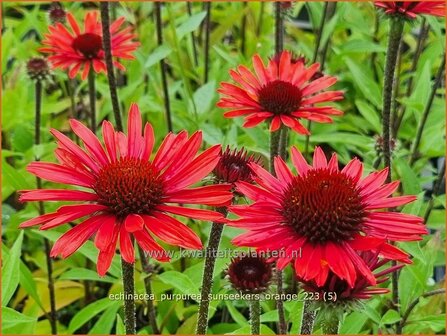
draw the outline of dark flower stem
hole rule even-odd
[[[278,318],[279,316],[278,325],[278,334],[285,334],[287,331],[287,325],[285,319],[284,306],[283,302],[281,298],[283,293],[283,286],[282,271],[278,269],[276,273],[277,289],[277,293],[279,297],[276,301],[278,312]],[[282,127],[279,131],[271,132],[270,149],[270,170],[273,175],[275,175],[274,162],[274,158],[281,152],[286,152],[285,147],[279,147],[282,132],[285,128]],[[282,145],[285,146],[287,141],[283,139]]]
[[[446,165],[445,158],[441,169],[437,169],[439,170],[437,179],[434,184],[432,194],[430,200],[429,200],[427,208],[424,215],[424,223],[427,223],[434,206],[434,197],[439,195],[441,193],[441,189],[442,183],[445,178],[445,167]]]
[[[198,60],[197,43],[197,39],[194,32],[191,32],[192,47],[193,51],[194,62],[195,66],[198,66]],[[192,3],[189,1],[186,2],[187,7],[187,11],[189,16],[192,16]]]
[[[136,335],[136,326],[135,305],[134,298],[133,298],[135,290],[134,286],[134,265],[125,261],[124,259],[121,259],[122,267],[123,284],[124,294],[124,321],[126,333],[128,335]]]
[[[144,280],[145,285],[146,293],[150,298],[152,294],[151,280],[151,276],[147,273],[151,273],[151,267],[143,249],[139,246],[139,253],[142,266],[143,270],[147,275]],[[152,329],[152,334],[160,334],[160,330],[159,330],[157,325],[155,308],[152,299],[147,300],[148,308],[148,317],[149,323]]]
[[[120,112],[120,107],[118,99],[116,82],[113,62],[111,48],[110,26],[109,9],[109,2],[100,2],[101,17],[103,38],[103,46],[105,54],[105,59],[109,86],[112,105],[116,126],[119,131],[123,131],[123,124]]]
[[[281,1],[275,2],[275,51],[277,55],[283,51],[284,47],[284,25],[282,11],[281,2],[279,2]]]
[[[311,304],[310,300],[305,300],[303,310],[300,334],[304,335],[308,335],[312,334],[315,319],[316,315],[315,310],[312,310],[310,306]]]
[[[205,3],[205,7],[206,13],[204,31],[205,29],[204,58],[204,83],[208,83],[209,69],[209,58],[210,48],[211,18],[211,1],[209,1]]]
[[[210,300],[209,299],[213,282],[213,277],[216,258],[222,234],[224,226],[222,223],[213,223],[211,229],[209,241],[206,250],[204,267],[201,290],[201,299],[198,314],[196,334],[199,335],[205,335],[208,327],[208,317]],[[224,216],[226,216],[228,211],[226,207],[218,208],[215,210],[219,212]]]
[[[427,105],[426,105],[418,127],[415,139],[412,148],[409,163],[411,167],[414,164],[418,156],[418,150],[427,119],[433,103],[437,90],[439,87],[443,78],[443,75],[445,67],[445,55],[443,55],[443,60],[439,69],[434,83],[432,89]]]
[[[399,324],[399,328],[397,332],[399,334],[401,334],[404,327],[411,313],[420,301],[421,298],[425,298],[441,294],[445,294],[445,288],[441,288],[431,291],[427,292],[423,294],[419,297],[413,301],[412,301],[403,315],[402,319]]]
[[[254,335],[259,335],[260,333],[260,310],[261,312],[260,304],[259,300],[255,299],[251,299],[249,303],[250,313],[250,318],[251,334]]]
[[[242,5],[243,7],[242,12],[243,10],[243,15],[241,23],[241,52],[245,57],[246,51],[246,33],[247,15],[246,11],[247,7],[247,2],[243,2]]]
[[[286,158],[288,145],[288,140],[289,128],[283,125],[281,128],[280,132],[279,147],[278,154],[284,159]]]
[[[423,50],[424,44],[428,34],[430,26],[426,22],[425,17],[422,22],[415,52],[413,56],[412,65],[409,73],[415,73],[417,68],[420,56]],[[393,126],[393,137],[396,138],[401,124],[406,111],[406,105],[402,103],[400,110],[401,110],[397,117],[395,123],[391,126]],[[408,80],[407,84],[406,97],[409,97],[412,93],[414,81],[414,77],[412,75]]]
[[[383,155],[385,166],[389,169],[386,181],[387,183],[391,183],[391,159],[390,118],[393,96],[393,86],[395,71],[400,43],[402,37],[404,22],[400,17],[390,17],[390,28],[384,75],[383,94],[382,124],[383,132]],[[395,308],[399,310],[398,277],[398,272],[397,270],[392,273],[392,301]],[[395,262],[391,264],[394,266]]]
[[[338,334],[339,326],[339,320],[337,314],[333,313],[334,314],[331,314],[329,318],[324,321],[323,322],[323,333],[327,335],[336,335]]]
[[[44,243],[46,259],[47,272],[50,303],[50,311],[49,320],[52,334],[57,335],[57,320],[56,309],[55,290],[54,286],[53,275],[52,260],[50,256],[50,252],[51,248],[48,239],[44,238]],[[41,116],[42,94],[42,82],[38,79],[35,84],[35,145],[39,145],[41,142],[40,130],[41,126]],[[39,207],[39,214],[44,215],[45,211],[43,202],[41,201],[38,203]],[[40,178],[36,178],[37,185],[37,189],[42,189],[42,182]],[[40,158],[39,158],[34,159],[39,162]]]
[[[97,126],[96,117],[96,99],[95,78],[95,73],[92,68],[91,68],[88,75],[88,85],[89,97],[91,125],[91,129],[95,134],[96,132],[96,124]]]
[[[170,132],[173,130],[171,113],[170,104],[169,94],[167,81],[166,66],[165,60],[161,59],[159,63],[160,65],[161,74],[163,91],[166,117],[167,127],[168,131]],[[160,47],[163,43],[162,23],[161,10],[161,2],[154,2],[154,7],[156,24],[157,36],[157,42]]]
[[[275,50],[277,56],[284,50],[284,23],[281,2],[275,2]],[[283,292],[283,286],[282,271],[277,269],[277,293],[279,298],[276,301],[278,312],[278,334],[286,334],[287,330],[287,326],[285,318],[284,305],[283,300],[281,299]],[[281,129],[271,133],[270,154],[270,170],[274,176],[275,175],[274,162],[274,157],[283,152],[285,152],[285,147],[281,150],[280,146],[281,134],[284,133],[283,141],[282,142],[284,147],[287,142],[287,133],[281,132],[285,128],[281,127]]]
[[[322,35],[326,21],[326,18],[328,14],[329,8],[329,2],[324,2],[323,14],[321,18],[320,26],[316,32],[316,39],[314,51],[312,61],[314,64],[317,60],[321,43]],[[306,135],[305,140],[304,152],[304,156],[307,158],[309,154],[310,136],[311,135]],[[312,126],[312,122],[308,119],[306,127],[309,131],[310,133]]]
[[[276,157],[279,153],[280,134],[281,134],[280,130],[276,130],[278,131],[272,132],[270,134],[270,171],[274,174],[275,174],[274,167],[274,157]]]
[[[113,111],[117,128],[119,131],[123,131],[123,126],[117,93],[116,81],[114,73],[114,69],[111,48],[110,28],[109,7],[109,2],[101,2],[100,5],[103,40],[103,48],[104,48],[108,79]],[[132,335],[136,333],[135,304],[133,296],[134,294],[134,265],[125,261],[124,259],[121,259],[122,266],[123,282],[124,294],[125,298],[124,303],[124,321],[126,333]]]
[[[277,269],[276,273],[277,287],[277,293],[279,296],[279,298],[276,303],[277,304],[278,314],[278,333],[281,335],[285,335],[287,332],[287,325],[285,317],[284,304],[282,299],[281,298],[283,295],[283,273],[282,271]]]
[[[390,117],[393,98],[393,89],[394,77],[398,55],[398,52],[403,30],[404,22],[401,18],[395,17],[390,17],[390,28],[384,75],[383,94],[382,122],[383,132],[383,148],[385,167],[389,168],[387,183],[391,182],[391,157],[390,134]]]

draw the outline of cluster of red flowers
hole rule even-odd
[[[397,268],[372,273],[390,260],[409,263],[409,256],[389,242],[420,240],[427,231],[420,217],[383,210],[415,201],[415,196],[391,196],[398,190],[399,182],[385,183],[388,169],[371,173],[363,178],[363,164],[355,158],[340,170],[336,153],[328,160],[320,147],[315,148],[312,166],[307,162],[297,148],[291,148],[291,160],[296,171],[295,175],[281,157],[274,158],[274,172],[270,173],[259,164],[259,160],[243,151],[227,149],[223,154],[219,144],[199,153],[202,143],[201,131],[190,136],[184,131],[166,136],[153,156],[154,132],[150,123],[143,124],[138,107],[133,104],[129,110],[127,135],[114,129],[110,122],[104,121],[102,125],[103,144],[94,133],[77,120],[70,120],[70,126],[83,144],[78,145],[57,130],[50,130],[57,141],[56,157],[60,163],[34,162],[27,167],[29,172],[48,181],[82,188],[72,189],[43,189],[22,191],[21,201],[69,201],[82,203],[62,206],[56,211],[27,220],[20,227],[39,225],[43,231],[83,218],[84,220],[63,234],[53,247],[51,255],[68,257],[95,234],[94,242],[99,251],[97,267],[100,275],[107,273],[118,244],[123,260],[132,263],[135,259],[133,241],[159,261],[168,261],[167,255],[154,237],[173,245],[191,249],[202,249],[201,239],[173,215],[218,222],[247,231],[232,240],[234,245],[254,248],[262,252],[284,250],[286,255],[275,258],[277,268],[282,269],[291,263],[299,280],[311,291],[336,291],[341,298],[365,298],[386,290],[368,288],[384,281],[383,276]],[[343,113],[330,103],[344,98],[341,90],[326,91],[338,81],[334,76],[318,74],[319,64],[307,65],[303,58],[294,59],[289,51],[284,51],[264,64],[259,54],[253,57],[254,73],[242,64],[229,73],[235,83],[222,83],[218,91],[223,95],[217,105],[229,109],[224,115],[229,118],[245,116],[245,127],[253,127],[267,120],[273,133],[283,125],[301,134],[310,134],[300,121],[304,119],[324,123],[332,122],[332,117]],[[106,72],[101,28],[96,11],[86,14],[82,31],[72,15],[56,7],[53,14],[55,23],[45,37],[41,51],[47,53],[53,68],[67,69],[71,78],[81,71],[83,80],[92,69],[96,72]],[[237,288],[267,288],[273,269],[264,260],[236,258],[227,272]],[[120,30],[125,18],[119,18],[110,27],[112,51],[116,68],[125,69],[117,59],[130,59],[138,46],[130,27]],[[445,8],[436,2],[375,2],[389,14],[399,13],[411,18],[420,13],[440,15]],[[225,206],[239,218],[227,222],[219,212],[174,204]],[[230,205],[233,189],[253,202],[248,205]],[[212,172],[219,184],[192,187]],[[64,25],[65,17],[71,30]]]

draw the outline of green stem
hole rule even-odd
[[[194,32],[195,31],[191,32],[192,48],[193,52],[194,62],[195,66],[198,66],[198,60],[197,43],[197,39]],[[192,8],[192,3],[189,1],[186,2],[188,15],[191,17],[193,15]]]
[[[411,313],[420,301],[421,298],[426,298],[432,296],[441,294],[445,294],[445,288],[441,288],[431,291],[427,292],[423,294],[419,297],[413,301],[412,301],[403,315],[402,319],[399,324],[399,328],[397,332],[398,334],[402,334],[402,330],[406,323]]]
[[[256,36],[259,37],[262,30],[262,26],[264,19],[265,6],[265,2],[264,1],[260,3],[260,8],[258,20],[256,30]]]
[[[312,334],[315,319],[316,315],[315,311],[311,309],[311,303],[309,300],[305,300],[303,310],[300,334],[304,335],[308,335]]]
[[[134,266],[132,263],[128,263],[123,259],[121,259],[122,269],[123,282],[124,296],[124,321],[126,333],[128,335],[136,335],[136,321],[135,312],[134,291],[135,293],[134,284]]]
[[[339,326],[339,320],[336,314],[331,314],[329,318],[327,320],[323,321],[322,325],[323,329],[323,333],[327,335],[336,335],[338,334]]]
[[[434,83],[432,89],[427,105],[426,105],[418,127],[416,136],[412,147],[410,159],[409,163],[411,167],[415,162],[417,158],[418,154],[418,150],[427,119],[436,95],[437,90],[440,85],[443,78],[443,74],[445,67],[445,56],[444,54],[442,63],[439,69]]]
[[[50,302],[50,311],[49,320],[52,334],[57,334],[57,325],[56,304],[54,282],[53,277],[53,273],[52,260],[50,256],[51,247],[48,239],[44,238],[44,243],[46,259],[48,286]],[[42,83],[39,79],[35,83],[35,145],[39,145],[41,142],[40,130],[41,126],[41,117],[42,95]],[[39,203],[39,214],[43,216],[45,212],[44,208],[44,204],[41,200]],[[36,179],[37,185],[37,189],[42,189],[42,183],[41,179],[37,177]],[[36,162],[40,160],[40,158],[35,158]]]
[[[208,327],[208,319],[210,299],[209,297],[211,293],[215,263],[220,242],[224,226],[222,223],[213,223],[211,229],[209,241],[206,250],[204,267],[201,290],[201,297],[198,314],[196,334],[199,335],[205,335]],[[227,216],[227,208],[217,208],[216,210],[224,216]]]
[[[393,96],[393,85],[394,77],[398,54],[399,47],[403,32],[404,22],[400,17],[390,17],[390,28],[384,75],[383,94],[382,124],[383,132],[383,157],[385,165],[388,169],[387,183],[391,183],[391,159],[390,118]],[[392,272],[392,300],[396,309],[399,309],[398,282],[398,271]]]
[[[259,300],[255,299],[251,299],[249,303],[250,311],[250,318],[251,334],[254,335],[259,335],[260,333],[260,310],[261,312],[260,304]]]
[[[426,20],[424,17],[421,24],[420,33],[418,39],[417,46],[415,52],[413,56],[412,65],[410,71],[410,73],[414,74],[417,68],[420,56],[424,48],[424,43],[427,37],[430,28],[430,24],[426,24]],[[397,139],[398,132],[406,111],[406,105],[402,104],[400,107],[400,113],[398,114],[396,122],[392,125],[393,129],[393,137]],[[408,97],[410,96],[413,90],[414,76],[411,76],[407,83],[407,88],[405,96]]]

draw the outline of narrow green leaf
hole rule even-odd
[[[94,334],[92,335],[99,334],[106,334],[104,335],[110,334],[112,328],[114,323],[117,312],[121,306],[121,302],[119,301],[112,301],[112,306],[108,307],[106,311],[104,311],[104,312],[95,324],[88,334]]]
[[[71,320],[68,327],[68,333],[72,334],[83,325],[89,321],[95,316],[120,301],[115,301],[111,300],[107,297],[91,303],[78,312]]]
[[[25,315],[11,308],[2,306],[1,313],[2,311],[2,333],[4,334],[10,332],[14,327],[15,331],[14,333],[18,333],[21,325],[26,324],[31,324],[35,323],[37,319],[33,317]]]
[[[382,324],[393,324],[401,320],[400,314],[395,310],[391,309],[389,310],[388,310],[382,318],[381,321]]]
[[[204,10],[203,12],[197,13],[191,16],[176,29],[176,32],[178,40],[182,39],[181,38],[197,29],[202,22],[206,16],[206,12]]]
[[[21,231],[17,239],[14,243],[10,251],[9,257],[5,260],[2,269],[2,306],[6,306],[12,297],[19,283],[20,279],[20,259],[21,249],[24,233],[24,231]]]
[[[169,46],[164,45],[160,45],[162,46],[159,46],[148,56],[144,66],[146,69],[156,64],[162,60],[163,59],[167,57],[171,54],[172,50]]]

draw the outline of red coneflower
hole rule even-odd
[[[230,74],[236,84],[223,82],[218,90],[223,96],[218,103],[219,107],[232,109],[223,115],[228,118],[245,116],[244,127],[253,127],[266,120],[270,121],[270,131],[276,131],[283,124],[301,134],[309,134],[308,130],[299,122],[301,118],[323,123],[332,123],[331,115],[340,115],[344,113],[330,106],[316,106],[316,104],[339,100],[343,98],[343,91],[322,91],[336,83],[337,79],[331,76],[323,76],[316,79],[312,79],[319,69],[320,65],[316,63],[306,67],[303,60],[292,60],[291,52],[283,51],[279,57],[272,58],[266,67],[258,54],[253,57],[254,74],[244,66],[240,65],[236,70],[231,70]]]
[[[357,273],[357,277],[353,287],[350,287],[346,281],[340,278],[330,270],[326,282],[321,286],[317,285],[314,280],[308,281],[299,278],[298,280],[302,282],[304,290],[308,292],[317,293],[314,297],[315,300],[327,303],[329,301],[337,306],[342,305],[354,305],[360,300],[370,299],[373,295],[380,294],[385,294],[389,292],[388,288],[375,287],[371,287],[370,281],[361,273]],[[368,268],[373,272],[377,270],[389,262],[389,260],[378,258],[378,253],[374,253],[367,251],[359,254],[360,258],[364,261]],[[377,272],[373,273],[377,285],[382,283],[390,279],[387,275],[403,267],[403,264],[386,268]],[[328,293],[332,293],[330,301],[327,297]]]
[[[71,13],[67,13],[66,17],[71,29],[71,33],[61,22],[49,27],[50,33],[44,35],[45,39],[41,43],[47,46],[39,49],[42,52],[53,54],[48,58],[54,68],[69,69],[69,77],[73,78],[82,70],[82,80],[87,77],[91,67],[97,73],[102,72],[106,73],[106,67],[102,39],[102,29],[99,21],[97,12],[88,12],[85,16],[83,33]],[[136,36],[131,33],[131,26],[121,30],[120,29],[125,20],[125,17],[120,17],[110,26],[112,54],[116,59],[134,59],[132,54],[140,44],[131,40]],[[120,69],[125,70],[124,66],[115,59],[113,64]]]
[[[386,14],[391,15],[400,15],[406,18],[411,19],[415,19],[418,15],[423,14],[427,14],[437,16],[445,16],[445,1],[407,1],[395,2],[375,1],[375,6],[379,7],[384,9]]]
[[[214,175],[216,176],[216,180],[220,183],[233,183],[239,181],[245,181],[251,183],[253,180],[253,174],[249,165],[252,162],[259,163],[260,159],[259,157],[257,158],[253,155],[249,155],[245,149],[237,149],[231,150],[229,146],[227,146],[226,150],[221,153],[220,159],[214,170]]]
[[[415,200],[415,196],[389,197],[398,189],[399,181],[384,184],[387,174],[387,169],[373,173],[362,179],[363,164],[357,159],[353,159],[340,172],[336,153],[328,163],[322,150],[318,146],[314,152],[313,166],[308,165],[300,152],[294,146],[291,153],[293,163],[299,175],[293,175],[281,157],[275,157],[274,166],[277,177],[273,176],[257,164],[251,164],[258,186],[243,182],[236,182],[237,190],[255,202],[251,205],[235,205],[228,209],[241,218],[230,222],[227,225],[243,228],[250,231],[235,238],[232,243],[238,246],[256,247],[258,251],[273,251],[284,250],[286,254],[280,255],[277,259],[277,268],[282,269],[294,259],[294,264],[297,275],[307,281],[314,279],[319,286],[325,284],[330,270],[353,288],[358,272],[367,278],[371,284],[375,284],[375,278],[363,260],[358,256],[357,251],[374,250],[380,246],[382,256],[390,259],[410,262],[406,254],[393,246],[382,243],[387,239],[393,241],[406,241],[419,240],[421,235],[427,233],[422,218],[406,214],[376,210],[403,205]]]
[[[227,271],[228,278],[234,289],[243,293],[252,294],[258,294],[264,292],[268,289],[273,274],[272,269],[272,264],[270,263],[263,257],[253,253],[244,254],[244,253],[232,259]]]
[[[170,244],[185,248],[198,249],[202,248],[202,243],[193,231],[169,214],[173,214],[202,220],[223,221],[223,216],[216,212],[202,209],[181,207],[171,203],[198,204],[216,206],[228,204],[232,198],[231,185],[226,184],[189,188],[211,172],[219,160],[220,145],[216,145],[197,155],[202,142],[202,132],[196,132],[190,138],[184,130],[177,135],[170,133],[166,136],[154,157],[150,159],[154,143],[153,128],[148,122],[145,126],[143,136],[141,116],[137,105],[133,104],[129,112],[128,135],[114,130],[110,122],[104,120],[102,128],[105,148],[91,131],[77,120],[69,120],[74,133],[84,142],[85,149],[81,148],[63,134],[54,129],[50,131],[59,142],[55,153],[60,163],[34,162],[29,165],[27,170],[36,176],[53,182],[83,187],[92,190],[40,190],[22,191],[21,201],[80,201],[84,204],[68,205],[62,206],[55,212],[31,219],[21,224],[21,228],[42,224],[41,229],[46,230],[88,216],[86,220],[61,236],[52,249],[51,256],[61,254],[64,259],[72,254],[96,232],[95,244],[99,251],[97,267],[99,275],[104,275],[107,271],[115,252],[118,239],[122,256],[129,263],[134,262],[133,236],[142,249],[151,253],[154,258],[164,261],[168,259],[162,247],[154,240],[153,235]]]

